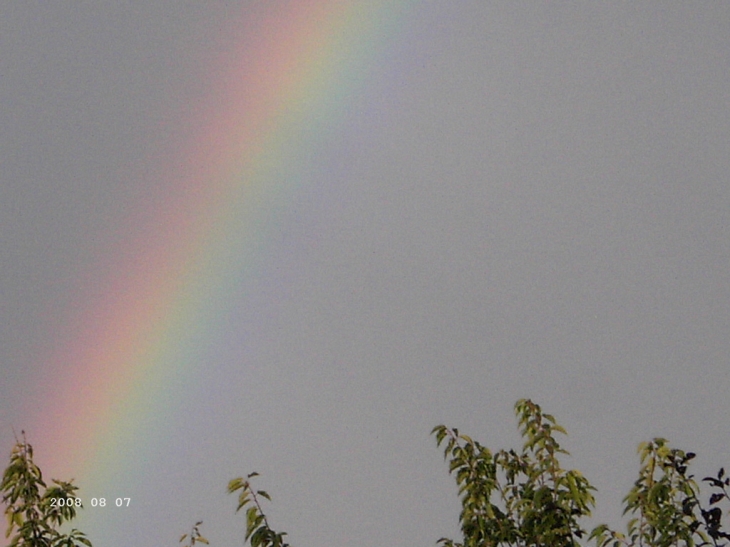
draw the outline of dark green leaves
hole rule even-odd
[[[713,493],[710,498],[709,503],[712,505],[719,502],[720,501],[725,497],[722,493]]]

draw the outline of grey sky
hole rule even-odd
[[[597,520],[619,522],[620,502],[639,470],[635,445],[657,435],[698,453],[697,475],[729,464],[730,362],[730,3],[500,3],[467,1],[415,6],[407,40],[397,41],[376,82],[354,109],[332,159],[292,203],[272,245],[267,271],[214,356],[218,365],[199,391],[187,392],[187,427],[179,430],[152,429],[165,438],[131,486],[139,507],[103,523],[88,521],[95,547],[116,547],[126,543],[172,545],[200,517],[212,545],[235,545],[245,524],[225,490],[226,480],[257,469],[262,475],[259,486],[272,493],[271,520],[296,545],[432,545],[443,535],[456,536],[458,505],[455,488],[429,430],[439,422],[458,427],[494,449],[519,444],[511,405],[520,397],[531,397],[569,429],[567,465],[580,469],[598,489]],[[139,204],[161,199],[155,183],[155,151],[187,129],[178,114],[205,94],[205,84],[192,76],[226,44],[220,34],[230,13],[244,9],[236,3],[150,1],[133,4],[7,3],[0,12],[0,321],[0,448],[7,453],[32,381],[53,382],[30,368],[35,358],[61,342],[77,295],[101,290],[84,277],[98,270],[103,251],[123,241]]]

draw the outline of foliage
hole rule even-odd
[[[520,400],[514,406],[524,443],[520,453],[512,449],[493,452],[457,429],[440,425],[431,430],[449,463],[449,471],[455,478],[462,508],[459,516],[462,542],[441,538],[438,542],[443,547],[578,547],[586,534],[579,521],[590,515],[595,503],[593,493],[595,489],[579,471],[562,469],[558,456],[568,454],[556,440],[555,433],[566,434],[565,429],[531,400]],[[723,506],[730,506],[730,480],[722,467],[716,476],[702,479],[712,490],[704,506],[701,501],[699,485],[688,471],[694,453],[671,448],[665,438],[639,444],[640,466],[639,476],[624,501],[624,515],[629,514],[626,533],[618,532],[601,523],[584,539],[598,547],[729,547],[730,534],[722,528]],[[77,503],[54,503],[50,500],[76,500],[77,487],[70,482],[54,480],[52,487],[46,487],[41,471],[33,461],[33,450],[23,434],[22,441],[17,440],[0,486],[8,524],[6,538],[12,535],[10,547],[91,547],[90,541],[75,528],[67,536],[57,531],[57,527],[75,518]],[[252,473],[243,478],[232,479],[228,485],[228,493],[239,493],[236,512],[246,509],[246,541],[253,547],[291,547],[283,540],[286,534],[273,531],[261,506],[261,498],[271,499],[266,491],[252,489],[251,480],[259,474]],[[178,541],[186,547],[210,543],[200,534],[200,520]]]
[[[247,475],[246,480],[239,478],[231,480],[228,485],[228,492],[233,493],[240,490],[236,512],[248,506],[246,512],[247,528],[245,540],[250,541],[251,547],[290,547],[288,543],[285,543],[283,537],[286,533],[278,533],[271,529],[267,519],[261,508],[258,496],[271,500],[267,492],[262,490],[254,491],[249,480],[259,474],[254,472]]]
[[[554,437],[554,433],[566,433],[551,415],[543,413],[538,405],[528,400],[521,400],[514,406],[525,442],[521,452],[502,450],[495,453],[455,429],[440,425],[432,430],[440,447],[444,443],[444,457],[450,459],[449,472],[455,475],[463,508],[459,516],[463,538],[463,544],[443,537],[438,541],[445,547],[468,547],[505,545],[518,547],[541,546],[547,545],[559,547],[574,546],[585,533],[579,524],[580,517],[588,516],[595,501],[591,492],[595,490],[579,471],[574,470],[566,471],[560,465],[557,454],[567,454]]]
[[[75,494],[77,487],[71,483],[53,479],[54,486],[48,487],[43,480],[41,470],[33,461],[33,448],[26,440],[22,431],[22,442],[16,438],[16,444],[12,450],[10,464],[5,471],[0,485],[8,526],[5,536],[7,538],[12,535],[9,547],[77,547],[81,545],[92,546],[84,534],[73,528],[69,534],[62,534],[57,531],[57,527],[76,517]]]
[[[208,540],[199,533],[199,528],[203,521],[197,521],[193,527],[189,536],[190,538],[190,543],[182,547],[193,547],[197,543],[209,544]],[[185,534],[180,538],[179,543],[182,543],[188,536],[188,534]]]
[[[670,448],[666,439],[656,438],[649,442],[641,443],[638,450],[641,461],[639,477],[624,501],[625,507],[624,514],[629,513],[632,517],[627,524],[627,534],[612,531],[605,525],[600,525],[593,530],[591,537],[596,539],[598,547],[648,546],[659,547],[688,546],[724,546],[721,539],[730,539],[730,535],[721,529],[722,509],[715,505],[724,500],[730,501],[727,490],[730,480],[724,477],[724,468],[720,469],[716,477],[707,477],[702,480],[708,482],[717,490],[710,497],[708,503],[711,509],[704,509],[699,498],[699,488],[692,475],[687,474],[689,462],[695,457],[695,453]]]
[[[463,544],[442,537],[439,541],[444,547],[475,547],[504,545],[514,547],[549,546],[574,547],[586,532],[578,525],[578,519],[589,515],[594,502],[592,485],[577,471],[565,471],[560,467],[557,454],[567,454],[553,437],[555,432],[567,434],[551,415],[543,413],[538,405],[529,400],[520,400],[514,406],[525,442],[520,455],[513,450],[494,453],[469,437],[442,425],[432,429],[439,447],[444,443],[444,457],[450,459],[449,470],[456,478],[462,505],[460,517]],[[714,490],[709,498],[707,508],[700,502],[700,489],[687,469],[695,454],[670,447],[665,439],[656,438],[639,445],[641,465],[638,479],[624,501],[624,514],[630,514],[626,534],[611,530],[605,523],[595,527],[587,538],[599,547],[724,547],[730,535],[722,529],[723,510],[717,504],[730,501],[730,481],[722,467],[716,477],[704,477]]]
[[[700,506],[700,511],[703,521],[703,525],[707,534],[712,538],[713,544],[717,547],[724,547],[726,544],[719,543],[720,538],[728,540],[730,535],[722,530],[722,523],[721,523],[723,512],[721,508],[717,506],[716,507],[705,509]],[[727,490],[730,485],[730,477],[725,477],[725,471],[722,467],[718,472],[716,477],[705,477],[702,481],[709,482],[716,491],[711,494],[708,501],[709,506],[715,505],[721,501],[730,502],[730,496]]]

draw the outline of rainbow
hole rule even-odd
[[[260,18],[244,37],[230,40],[223,53],[202,76],[212,83],[209,99],[190,106],[189,130],[170,154],[160,159],[158,192],[129,217],[129,236],[99,261],[98,268],[80,284],[96,287],[90,296],[81,289],[67,331],[45,363],[37,365],[51,380],[30,401],[31,426],[54,451],[44,463],[54,476],[94,479],[122,466],[118,459],[124,448],[142,438],[149,440],[174,407],[181,383],[190,386],[206,372],[206,355],[214,346],[220,329],[252,277],[265,268],[267,241],[278,220],[301,188],[302,173],[346,125],[348,110],[358,93],[366,93],[370,75],[402,28],[413,2],[347,2],[316,0],[269,4]],[[248,22],[241,20],[230,26],[243,28]]]

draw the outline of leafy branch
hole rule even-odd
[[[543,413],[540,406],[529,400],[519,400],[514,407],[525,442],[521,453],[503,450],[494,453],[469,437],[443,425],[436,426],[432,431],[439,447],[444,443],[444,458],[450,459],[449,472],[455,475],[462,506],[460,518],[463,544],[443,537],[438,541],[445,547],[468,547],[502,545],[516,547],[540,547],[545,546],[574,547],[585,532],[579,525],[578,519],[589,514],[595,502],[591,491],[596,490],[577,470],[562,470],[557,454],[568,454],[555,439],[554,433],[566,434],[564,428],[558,424],[553,416]]]
[[[52,479],[53,485],[49,488],[44,481],[40,469],[33,461],[33,448],[26,440],[24,431],[21,431],[22,440],[16,439],[16,443],[11,452],[10,464],[5,470],[0,487],[2,494],[2,501],[6,506],[5,513],[8,524],[5,537],[11,537],[11,542],[8,547],[77,547],[81,545],[91,547],[91,543],[84,534],[73,528],[69,534],[62,534],[55,528],[76,517],[76,492],[78,488],[71,483]]]
[[[233,493],[240,490],[236,512],[248,506],[246,513],[247,528],[245,540],[250,540],[251,547],[290,547],[288,543],[284,542],[283,536],[288,535],[284,532],[278,533],[271,528],[260,504],[258,495],[271,501],[269,494],[262,490],[254,491],[249,480],[259,474],[254,472],[247,475],[246,479],[238,478],[231,480],[228,485],[228,493]]]
[[[209,544],[208,540],[199,533],[199,528],[203,521],[197,521],[193,527],[189,536],[190,538],[190,543],[182,547],[193,547],[197,543]],[[188,534],[185,534],[180,538],[179,543],[182,543],[188,536]]]

